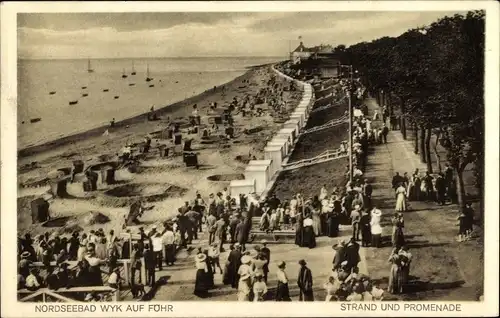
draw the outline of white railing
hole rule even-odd
[[[312,133],[320,131],[337,126],[345,123],[348,122],[348,116],[349,115],[345,114],[340,117],[332,120],[320,126],[317,126],[301,132],[301,135]]]
[[[323,106],[318,107],[311,110],[311,113],[313,113],[321,111],[334,107],[338,106],[344,103],[347,98],[344,96],[338,101],[334,103]]]
[[[349,156],[346,151],[339,149],[335,150],[328,150],[313,158],[305,159],[282,166],[282,171],[287,171],[296,169],[316,164],[325,162],[342,158]]]

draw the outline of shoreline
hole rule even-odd
[[[62,146],[89,138],[101,136],[109,127],[109,124],[75,133],[36,145],[30,146],[17,150],[18,159],[24,158],[55,149]],[[212,88],[199,94],[193,96],[161,107],[155,110],[155,113],[159,116],[175,111],[190,104],[194,104],[219,92],[218,90],[214,92]],[[148,111],[123,120],[115,122],[115,129],[123,128],[128,125],[136,124],[147,119]],[[241,75],[217,86],[218,88],[222,86],[230,85],[246,76],[253,71],[274,64],[274,63],[253,66],[249,66],[245,72]]]

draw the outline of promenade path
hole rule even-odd
[[[457,222],[458,206],[449,204],[444,206],[440,206],[432,202],[410,202],[410,210],[404,213],[405,225],[404,232],[408,247],[414,258],[410,274],[411,283],[404,295],[390,297],[395,299],[416,300],[477,300],[481,293],[483,272],[482,255],[482,244],[475,241],[459,243],[455,240],[458,230]],[[365,249],[366,261],[371,278],[377,280],[382,288],[386,288],[390,269],[388,258],[392,250],[391,241],[391,218],[395,212],[395,198],[391,183],[395,172],[411,174],[418,168],[422,174],[427,170],[426,165],[420,162],[418,155],[413,153],[413,142],[409,140],[403,140],[401,133],[397,131],[390,131],[387,144],[379,145],[372,148],[368,158],[365,176],[373,185],[373,202],[383,213],[382,222],[384,243],[381,249],[369,248]],[[366,100],[370,113],[379,108],[374,99]]]

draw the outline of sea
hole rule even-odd
[[[85,131],[108,124],[114,117],[117,122],[147,112],[153,106],[157,109],[201,93],[216,86],[224,84],[245,73],[248,67],[280,61],[283,57],[209,57],[203,58],[116,59],[90,59],[90,68],[95,71],[88,73],[89,59],[63,60],[18,60],[18,107],[17,111],[18,129],[18,150],[52,141],[65,136]],[[148,67],[151,81],[146,81]],[[41,119],[35,123],[30,121],[37,118]],[[130,75],[134,69],[137,75]],[[124,73],[127,77],[121,78]]]

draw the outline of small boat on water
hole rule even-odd
[[[122,78],[127,78],[128,77],[125,73],[125,69],[123,69],[122,76]]]
[[[120,97],[118,96],[114,96],[114,99],[118,99]]]
[[[154,87],[154,84],[150,84],[152,85],[149,85],[149,87]]]
[[[87,86],[83,86],[80,88],[84,89],[87,89]]]
[[[78,103],[78,100],[74,101],[70,101],[69,104],[70,105],[74,105]]]
[[[103,92],[108,92],[110,90],[108,89],[103,89]]]
[[[154,79],[152,78],[150,78],[149,68],[149,64],[147,64],[147,74],[146,81],[149,82],[152,80]]]
[[[56,92],[57,91],[53,91],[49,92],[50,95],[54,95]]]
[[[87,97],[88,95],[89,94],[86,93],[82,94],[82,97]]]
[[[31,124],[32,123],[35,123],[41,121],[41,118],[32,118],[34,119],[30,119]]]
[[[91,65],[90,58],[88,59],[87,72],[89,73],[93,73],[94,71],[91,67]]]
[[[134,68],[134,61],[132,61],[132,70],[131,75],[136,75],[136,72]]]
[[[129,86],[135,86],[135,83],[129,83]]]

